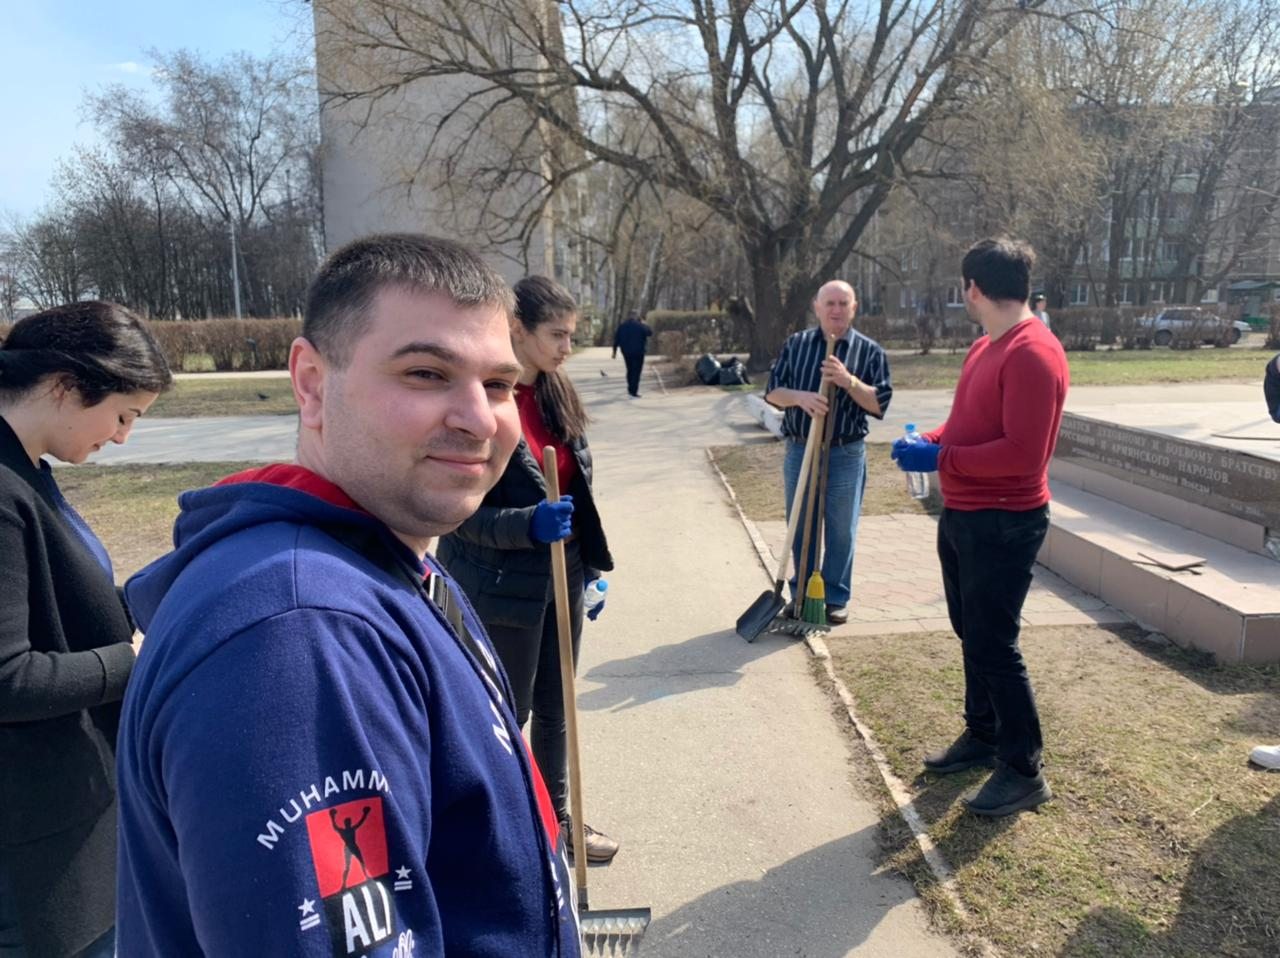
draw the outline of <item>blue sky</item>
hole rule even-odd
[[[94,143],[92,128],[80,118],[84,92],[117,82],[144,89],[150,86],[147,51],[188,48],[214,60],[239,49],[257,54],[309,51],[310,7],[297,0],[39,0],[0,0],[0,161],[0,226],[7,215],[29,216],[49,199],[49,183],[58,161],[70,155],[74,145]]]

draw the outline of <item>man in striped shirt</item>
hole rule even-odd
[[[828,620],[834,624],[847,622],[856,532],[866,478],[865,447],[869,414],[882,419],[892,396],[889,365],[882,346],[852,328],[858,301],[851,285],[835,279],[821,287],[812,305],[820,325],[789,336],[772,370],[764,399],[785,411],[783,429],[786,440],[784,483],[788,521],[812,417],[823,413],[834,416],[828,478],[824,508],[824,553],[821,570],[826,590]],[[822,393],[827,382],[834,385],[834,401],[830,409]],[[795,567],[800,567],[801,538],[798,534],[792,550]],[[825,360],[828,337],[836,337],[835,353]],[[804,586],[791,579],[793,595]],[[811,568],[816,540],[811,545],[808,564]]]

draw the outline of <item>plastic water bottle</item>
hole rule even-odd
[[[608,585],[607,579],[597,578],[587,585],[584,598],[584,612],[588,613],[605,601]]]
[[[930,489],[929,474],[922,472],[907,472],[907,488],[909,493],[914,499],[921,500],[928,498]],[[915,423],[908,423],[905,428],[905,432],[908,442],[915,444],[924,442],[923,438],[917,431]]]

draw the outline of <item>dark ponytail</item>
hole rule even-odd
[[[558,372],[550,373],[540,372],[534,384],[534,394],[540,413],[547,428],[559,441],[568,444],[584,438],[589,420],[577,392],[569,378]],[[541,324],[569,313],[578,313],[577,304],[567,290],[553,280],[542,276],[530,276],[519,281],[514,288],[516,302],[515,317],[527,331],[532,332]]]
[[[55,307],[25,318],[14,325],[0,347],[0,399],[21,398],[50,377],[76,390],[85,406],[95,406],[111,394],[141,392],[161,393],[172,384],[172,375],[161,349],[140,318],[122,306],[98,301],[86,301]]]

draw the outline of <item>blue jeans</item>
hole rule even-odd
[[[866,480],[865,441],[855,441],[831,448],[823,518],[824,526],[824,552],[820,571],[824,580],[827,604],[833,606],[847,606],[851,597],[851,584],[856,535]],[[787,440],[784,462],[784,481],[788,522],[802,462],[804,449],[803,443]],[[790,582],[793,596],[798,588],[794,576],[799,566],[805,523],[802,501],[802,513],[793,545],[792,556],[795,567]],[[807,567],[811,568],[817,544],[812,533]]]

